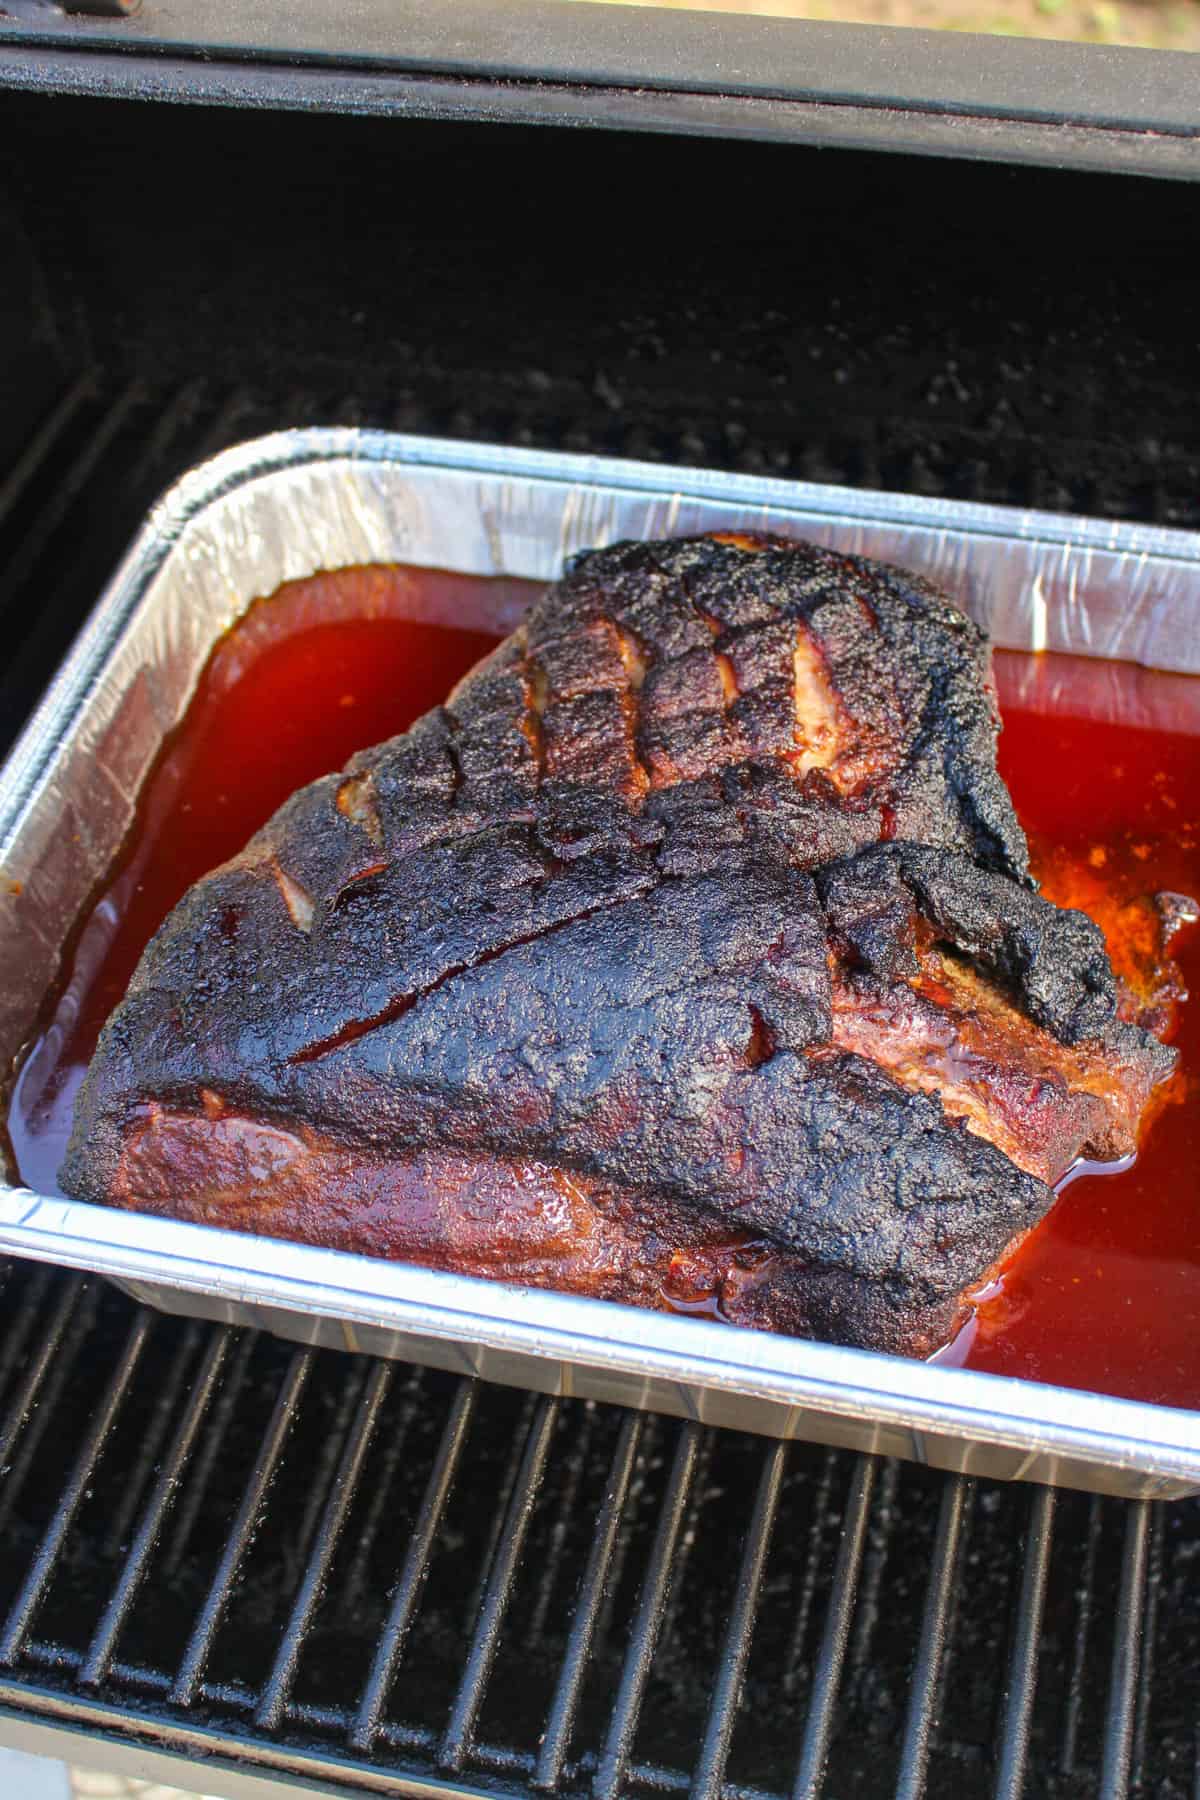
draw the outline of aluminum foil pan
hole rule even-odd
[[[346,430],[281,432],[230,451],[186,475],[155,508],[0,776],[0,1060],[12,1065],[61,971],[64,944],[132,825],[138,792],[166,734],[182,717],[212,645],[257,596],[322,569],[389,560],[474,574],[551,580],[572,551],[616,540],[723,528],[776,529],[925,571],[987,626],[998,646],[1083,652],[1098,661],[1086,704],[1103,717],[1113,693],[1103,663],[1116,658],[1183,673],[1200,673],[1200,537],[1185,533],[879,493]],[[428,1363],[534,1389],[627,1404],[759,1432],[860,1448],[995,1478],[1027,1478],[1130,1496],[1175,1496],[1200,1490],[1200,1414],[759,1333],[65,1201],[0,1187],[0,1247],[24,1256],[96,1270],[158,1308],[267,1328],[289,1338]],[[503,630],[515,623],[516,600],[481,594],[486,613],[457,622]],[[1178,683],[1183,710],[1196,705]]]

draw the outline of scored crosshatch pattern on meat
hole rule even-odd
[[[78,1197],[654,1306],[709,1309],[737,1323],[922,1355],[946,1341],[965,1311],[964,1294],[1050,1207],[1052,1186],[1080,1156],[1114,1160],[1131,1152],[1150,1089],[1172,1069],[1175,1055],[1117,1012],[1118,991],[1098,928],[1032,893],[1025,842],[997,768],[984,634],[922,579],[805,545],[721,535],[583,554],[511,637],[412,729],[296,794],[237,857],[193,888],[157,935],[102,1038],[80,1097],[62,1184]]]

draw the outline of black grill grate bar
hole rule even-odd
[[[14,1318],[0,1345],[0,1397],[4,1394],[13,1370],[18,1366],[24,1351],[26,1342],[45,1301],[51,1278],[50,1268],[36,1264],[30,1271],[28,1280],[22,1284],[23,1293]],[[0,1455],[0,1467],[4,1459]]]
[[[84,401],[96,395],[95,377],[89,373],[80,377],[66,391],[34,433],[0,485],[0,525],[12,510],[26,487],[50,454]]]
[[[195,1766],[196,1781],[220,1758],[225,1769],[245,1781],[248,1757],[252,1758],[252,1784],[271,1792],[281,1777],[300,1784],[298,1789],[285,1786],[282,1791],[341,1796],[363,1791],[393,1799],[406,1788],[393,1770],[354,1764],[324,1748],[259,1740],[248,1746],[245,1736],[193,1718],[132,1718],[118,1705],[75,1694],[67,1702],[62,1695],[41,1693],[29,1709],[41,1717],[59,1721],[77,1734],[81,1729],[94,1736],[116,1737],[180,1755]],[[13,1697],[25,1708],[33,1696],[15,1684],[0,1680],[0,1706],[11,1704]],[[454,1794],[481,1793],[480,1788],[452,1790],[445,1800],[453,1800]],[[402,1747],[423,1748],[424,1736],[405,1742]]]
[[[468,1638],[475,1629],[508,1512],[508,1508],[523,1457],[538,1396],[533,1391],[524,1395],[518,1418],[514,1425],[506,1464],[498,1486],[494,1503],[489,1510],[483,1553],[479,1560],[478,1571],[462,1621],[462,1634]]]
[[[0,1665],[12,1666],[19,1657],[21,1646],[53,1572],[67,1534],[147,1342],[154,1317],[145,1307],[137,1308],[119,1360],[94,1415],[90,1429],[59,1498],[26,1577],[11,1608],[0,1637]]]
[[[292,1743],[257,1741],[249,1746],[245,1736],[195,1719],[132,1719],[118,1706],[76,1694],[69,1698],[44,1690],[37,1697],[39,1714],[96,1734],[127,1733],[183,1755],[198,1765],[197,1780],[217,1756],[244,1772],[248,1750],[267,1781],[282,1775],[302,1784],[304,1792],[337,1794],[362,1791],[394,1798],[405,1790],[435,1792],[420,1775],[411,1783],[393,1769],[348,1762],[335,1753]],[[631,1766],[630,1777],[651,1794],[686,1794],[688,1781],[676,1771],[647,1763]],[[531,1760],[526,1754],[491,1745],[479,1759],[490,1774],[523,1777]],[[425,1751],[432,1735],[423,1729],[389,1728],[383,1735],[391,1749]],[[476,1785],[458,1784],[442,1789],[449,1797],[475,1795],[485,1800],[497,1793],[496,1785],[485,1779]],[[767,1789],[729,1784],[725,1791],[726,1800],[777,1800]],[[29,1691],[13,1683],[0,1680],[0,1704],[28,1704]],[[323,1726],[332,1721],[322,1708],[295,1708],[297,1721]],[[521,1786],[510,1781],[498,1790],[509,1795],[520,1794]],[[224,1691],[216,1687],[211,1697],[221,1700]]]
[[[1065,1708],[1059,1760],[1060,1771],[1067,1776],[1074,1774],[1084,1696],[1084,1680],[1094,1603],[1095,1573],[1102,1523],[1101,1500],[1093,1494],[1089,1502],[1080,1579],[1077,1589],[1077,1612],[1074,1636],[1074,1649]]]
[[[957,1639],[959,1617],[965,1582],[956,1576],[950,1583],[944,1623],[942,1627],[943,1653],[940,1659],[931,1715],[930,1747],[938,1740],[950,1667]],[[976,1488],[974,1482],[967,1484],[956,1554],[956,1567],[960,1569],[967,1563],[967,1542],[974,1520],[974,1501]],[[1002,1664],[1003,1652],[998,1660]]]
[[[472,1746],[471,1761],[480,1772],[521,1775],[523,1788],[530,1784],[536,1760],[532,1752],[501,1744],[480,1742]],[[633,1761],[626,1769],[627,1783],[641,1793],[687,1795],[691,1778],[682,1770],[658,1764]],[[351,1722],[349,1713],[335,1706],[288,1702],[280,1727],[315,1728],[330,1735],[345,1735]],[[438,1744],[438,1734],[432,1727],[387,1719],[378,1726],[376,1744],[389,1751],[414,1750],[430,1756]],[[256,1695],[248,1686],[227,1682],[201,1682],[197,1690],[197,1703],[248,1719],[255,1709]],[[111,1681],[129,1692],[142,1692],[153,1697],[165,1696],[170,1678],[162,1671],[114,1660],[110,1666]],[[80,1667],[81,1655],[61,1645],[28,1639],[23,1660],[55,1673]],[[157,1709],[151,1714],[120,1711],[120,1701],[110,1701],[107,1710],[117,1709],[122,1724],[137,1729],[146,1723],[157,1737],[182,1723]],[[773,1790],[729,1781],[723,1787],[723,1800],[782,1800]],[[78,1706],[104,1708],[105,1702],[89,1693],[67,1696],[55,1690],[53,1699],[64,1711],[75,1712]],[[246,1738],[238,1721],[240,1756],[276,1748],[267,1740]],[[364,1783],[375,1771],[371,1765],[355,1761],[340,1764],[345,1776]],[[450,1794],[479,1792],[469,1782],[442,1784]],[[389,1770],[386,1780],[395,1785],[399,1777]]]
[[[439,1766],[450,1773],[459,1770],[465,1760],[499,1641],[500,1631],[512,1592],[524,1540],[538,1494],[559,1409],[558,1399],[542,1395],[537,1402],[525,1441],[525,1445],[467,1659],[439,1751]]]
[[[821,1641],[815,1667],[804,1734],[792,1800],[816,1800],[820,1793],[834,1728],[835,1713],[879,1465],[875,1457],[860,1454],[855,1463],[842,1521],[839,1545]]]
[[[106,1702],[91,1694],[53,1692],[54,1709],[77,1718],[84,1713],[117,1718],[121,1726],[148,1730],[159,1738],[182,1726],[186,1730],[196,1730],[196,1719],[181,1721],[160,1711],[138,1714],[122,1709],[119,1701]],[[529,1784],[535,1760],[533,1753],[505,1745],[482,1742],[472,1748],[471,1762],[483,1773],[520,1775],[522,1789]],[[628,1783],[642,1794],[688,1794],[689,1776],[680,1769],[644,1762],[629,1763],[626,1773]],[[385,1721],[378,1726],[377,1743],[389,1751],[415,1750],[428,1756],[437,1747],[437,1732],[430,1727],[399,1721]],[[281,1722],[283,1727],[312,1727],[331,1735],[345,1733],[349,1716],[336,1706],[288,1703]],[[254,1708],[255,1694],[239,1684],[201,1682],[196,1699],[202,1705],[249,1717]],[[113,1661],[110,1671],[112,1680],[131,1691],[141,1689],[154,1696],[165,1694],[169,1678],[154,1669]],[[80,1656],[62,1646],[29,1639],[25,1659],[53,1672],[79,1666]],[[782,1800],[773,1790],[730,1781],[723,1787],[723,1800]],[[340,1761],[341,1779],[364,1785],[381,1771],[367,1763]],[[248,1740],[239,1724],[236,1741],[240,1758],[279,1749],[267,1740]],[[448,1793],[478,1793],[480,1789],[467,1782],[442,1785]],[[389,1769],[384,1777],[390,1794],[397,1792],[402,1778]],[[0,1703],[8,1685],[0,1678]],[[16,1689],[24,1700],[27,1689]]]
[[[169,1695],[176,1705],[189,1706],[194,1702],[199,1681],[243,1555],[260,1514],[312,1366],[314,1352],[300,1349],[291,1356],[271,1417],[207,1595]]]
[[[629,1483],[628,1498],[619,1518],[610,1567],[605,1581],[595,1628],[596,1641],[605,1641],[609,1637],[613,1611],[638,1522],[638,1516],[646,1499],[649,1475],[667,1431],[667,1422],[661,1415],[651,1414],[644,1420],[638,1454]]]
[[[825,1559],[825,1537],[828,1521],[834,1476],[839,1460],[839,1453],[832,1448],[825,1452],[815,1489],[806,1556],[782,1681],[785,1691],[793,1692],[801,1672],[801,1661],[820,1569]]]
[[[658,1646],[661,1653],[665,1654],[673,1639],[685,1586],[685,1576],[695,1548],[702,1502],[705,1498],[717,1436],[712,1432],[705,1432],[700,1441],[683,1523],[676,1541],[669,1586],[665,1597]]]
[[[79,1318],[79,1299],[82,1277],[75,1275],[63,1282],[58,1302],[32,1356],[0,1430],[0,1468],[6,1467],[15,1440],[36,1399],[48,1367],[70,1320]],[[22,1353],[36,1313],[46,1293],[46,1275],[39,1269],[40,1285],[32,1289],[12,1331],[7,1345],[5,1378]]]
[[[1020,1800],[1026,1773],[1043,1610],[1052,1543],[1056,1493],[1051,1488],[1038,1487],[1032,1498],[1008,1673],[994,1800]]]
[[[33,518],[19,544],[4,568],[5,584],[10,592],[17,592],[35,570],[38,560],[72,506],[91,481],[96,469],[134,410],[145,402],[146,396],[141,384],[135,381],[124,388],[111,401],[79,452],[68,465],[49,498]]]
[[[309,1555],[316,1541],[320,1516],[334,1490],[335,1472],[351,1431],[351,1420],[360,1402],[368,1379],[369,1367],[360,1356],[344,1359],[344,1373],[334,1413],[323,1431],[310,1476],[306,1484],[306,1497],[298,1527],[283,1545],[288,1586],[301,1584]]]
[[[241,1334],[214,1407],[193,1467],[186,1494],[180,1504],[173,1529],[161,1561],[161,1571],[165,1581],[175,1575],[185,1553],[206,1493],[209,1481],[247,1377],[251,1357],[258,1340],[258,1331],[250,1330]]]
[[[949,1646],[950,1615],[954,1594],[959,1549],[972,1484],[962,1476],[950,1476],[943,1487],[905,1725],[895,1800],[919,1800],[924,1791],[944,1658]]]
[[[74,1277],[68,1285],[70,1305],[57,1307],[48,1335],[51,1342],[49,1351],[44,1341],[38,1346],[11,1415],[12,1435],[4,1434],[10,1447],[25,1420],[19,1447],[0,1491],[0,1532],[6,1527],[9,1517],[15,1507],[42,1440],[57,1412],[59,1399],[74,1370],[80,1350],[93,1325],[98,1303],[97,1285],[82,1284]]]
[[[77,1680],[85,1660],[85,1653],[69,1645],[29,1636],[23,1648],[22,1661],[27,1666],[68,1673],[74,1672]],[[129,1693],[165,1694],[170,1685],[170,1675],[165,1671],[142,1664],[127,1663],[113,1658],[108,1668],[113,1681]]]
[[[864,1555],[860,1584],[860,1597],[854,1620],[853,1633],[848,1652],[848,1683],[851,1697],[855,1699],[864,1685],[871,1658],[873,1637],[880,1613],[880,1596],[896,1513],[896,1498],[899,1482],[899,1464],[893,1457],[883,1463],[878,1480],[878,1503],[874,1509]]]
[[[195,1360],[203,1329],[199,1321],[189,1321],[181,1335],[166,1376],[154,1400],[143,1412],[137,1461],[123,1481],[101,1549],[101,1556],[108,1561],[117,1556],[124,1543],[139,1502],[173,1420],[178,1416],[179,1404],[189,1367]]]
[[[605,1493],[571,1621],[570,1628],[532,1784],[551,1791],[558,1785],[574,1725],[580,1692],[600,1611],[612,1575],[618,1530],[624,1515],[644,1425],[644,1415],[628,1412],[622,1420],[608,1474]]]
[[[527,1641],[535,1645],[541,1640],[564,1553],[570,1520],[576,1514],[579,1491],[591,1446],[596,1414],[593,1402],[587,1401],[567,1437],[567,1447],[563,1462],[564,1473],[560,1486],[556,1508],[543,1554],[540,1558],[535,1598],[525,1630]]]
[[[745,1542],[703,1740],[691,1787],[692,1800],[720,1800],[726,1767],[750,1644],[759,1608],[759,1592],[775,1523],[787,1455],[787,1443],[782,1441],[771,1445],[765,1453]]]
[[[1151,1510],[1148,1501],[1128,1502],[1125,1517],[1125,1530],[1106,1715],[1103,1737],[1103,1754],[1099,1794],[1101,1800],[1120,1800],[1128,1793],[1135,1718],[1137,1684],[1146,1588],[1148,1538]]]
[[[668,1483],[661,1503],[657,1527],[624,1660],[617,1695],[593,1784],[594,1800],[617,1800],[638,1724],[642,1698],[656,1648],[672,1578],[675,1549],[688,1508],[697,1462],[706,1436],[694,1422],[687,1422],[680,1428]]]
[[[348,1603],[356,1602],[366,1585],[371,1553],[391,1501],[392,1489],[413,1422],[424,1398],[426,1370],[418,1366],[411,1369],[403,1386],[403,1397],[398,1419],[390,1430],[364,1518],[355,1535],[354,1554],[344,1580],[342,1591]]]
[[[1163,1509],[1161,1503],[1153,1503],[1150,1513],[1148,1561],[1140,1665],[1136,1701],[1137,1706],[1131,1768],[1131,1785],[1135,1790],[1141,1783],[1145,1760],[1154,1671],[1154,1663],[1163,1575]]]
[[[160,1563],[162,1579],[171,1581],[184,1557],[209,1486],[210,1477],[241,1394],[259,1336],[256,1329],[236,1333],[237,1343],[200,1444],[189,1480]]]
[[[274,1730],[280,1721],[294,1676],[305,1636],[326,1581],[331,1564],[393,1376],[391,1364],[377,1358],[362,1389],[352,1428],[348,1437],[319,1524],[302,1581],[282,1641],[254,1719],[259,1729]]]
[[[84,1685],[99,1685],[107,1674],[115,1643],[140,1585],[198,1431],[227,1358],[233,1334],[228,1328],[212,1330],[171,1445],[163,1462],[115,1588],[95,1632],[77,1679]]]
[[[440,1440],[409,1542],[399,1579],[391,1597],[387,1617],[375,1650],[368,1678],[349,1735],[352,1748],[369,1751],[380,1728],[382,1712],[428,1572],[430,1559],[477,1404],[477,1386],[472,1378],[460,1379]]]
[[[676,1769],[644,1762],[634,1762],[627,1765],[626,1776],[629,1787],[654,1794],[686,1794],[689,1787],[689,1777]],[[723,1800],[780,1800],[773,1791],[750,1785],[726,1782],[723,1789]]]

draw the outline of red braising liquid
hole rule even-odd
[[[1179,935],[1171,953],[1193,998],[1179,1007],[1173,1040],[1181,1052],[1179,1071],[1146,1129],[1135,1165],[1121,1174],[1079,1175],[978,1301],[975,1317],[936,1361],[1171,1404],[1200,1406],[1200,930],[1191,927]],[[1035,869],[1047,898],[1089,911],[1105,929],[1117,970],[1127,963],[1143,897],[1164,890],[1200,897],[1200,678],[1173,676],[1059,655],[996,655],[1004,725],[999,762],[1033,851]]]
[[[422,622],[430,613],[454,616],[456,592],[467,592],[473,616],[510,613],[520,583],[487,583],[433,572],[374,567],[341,571],[288,585],[255,607],[217,644],[182,723],[173,734],[145,787],[138,822],[111,887],[101,897],[78,939],[72,972],[49,1027],[32,1049],[15,1084],[7,1125],[22,1181],[38,1193],[58,1194],[57,1175],[69,1136],[74,1099],[104,1023],[122,997],[146,943],[191,884],[237,852],[298,786],[341,767],[356,751],[397,734],[446,697],[456,682],[498,642],[498,634]],[[496,588],[496,608],[478,604],[481,584]]]
[[[495,634],[413,620],[452,616],[456,598],[471,594],[471,616],[506,621],[516,598],[511,582],[480,605],[481,582],[423,572],[371,568],[295,582],[254,607],[216,649],[188,712],[147,783],[136,834],[77,940],[68,982],[16,1083],[7,1123],[22,1179],[37,1191],[54,1194],[75,1096],[103,1023],[120,999],[146,942],[187,888],[202,874],[235,853],[297,786],[341,766],[354,751],[398,733],[434,705],[496,640]],[[976,1300],[975,1316],[936,1360],[1168,1403],[1200,1405],[1200,930],[1182,934],[1174,955],[1197,999],[1180,1009],[1177,1035],[1183,1063],[1130,1171],[1074,1179],[1049,1217]],[[1143,897],[1165,889],[1200,896],[1200,681],[1067,657],[1001,655],[996,659],[1005,727],[1000,759],[1048,897],[1091,909],[1110,932],[1117,964]]]

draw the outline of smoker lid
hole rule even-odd
[[[146,0],[134,17],[69,17],[41,0],[0,2],[0,86],[298,108],[476,118],[759,138],[1187,178],[1200,178],[1198,63],[1189,53],[711,13],[692,13],[539,0],[457,0],[453,6],[430,7],[421,0],[352,0],[334,9],[308,0]],[[76,0],[93,11],[99,0]]]

